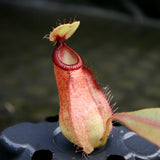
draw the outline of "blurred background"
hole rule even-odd
[[[0,0],[0,64],[0,131],[9,126],[18,123],[26,121],[31,122],[36,122],[43,121],[46,117],[59,114],[59,106],[58,95],[51,57],[54,45],[42,37],[52,31],[52,27],[54,27],[65,19],[67,23],[68,21],[75,18],[81,21],[80,27],[76,32],[73,37],[66,42],[70,46],[82,56],[86,64],[93,72],[99,84],[104,87],[108,85],[112,92],[113,98],[112,103],[116,102],[118,108],[117,112],[134,110],[151,107],[156,107],[160,106],[160,9],[160,0],[77,0],[14,0]]]

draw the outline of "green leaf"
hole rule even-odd
[[[151,108],[147,109],[144,109],[136,111],[130,112],[126,112],[118,113],[114,114],[112,118],[115,120],[119,121],[121,123],[131,130],[132,130],[142,137],[144,138],[152,143],[153,143],[159,147],[160,147],[160,108]]]

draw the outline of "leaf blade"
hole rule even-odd
[[[146,139],[152,143],[153,143],[159,147],[160,147],[160,108],[151,108],[147,109],[144,109],[136,111],[130,112],[126,112],[118,113],[114,114],[112,118],[115,120],[119,121],[121,123],[131,130],[132,130],[142,137]]]

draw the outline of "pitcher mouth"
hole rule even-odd
[[[63,39],[58,39],[54,50],[53,52],[52,59],[55,64],[59,67],[65,70],[74,70],[78,69],[83,66],[83,61],[81,57],[80,57],[78,53],[77,53],[66,44]]]

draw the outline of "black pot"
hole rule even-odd
[[[0,139],[0,160],[87,160],[85,159],[92,160],[126,160],[160,160],[160,149],[156,146],[140,137],[138,135],[116,122],[113,123],[114,126],[106,144],[102,147],[95,149],[93,153],[87,156],[80,151],[77,147],[66,139],[63,135],[60,129],[58,122],[58,117],[47,117],[46,121],[35,124],[33,123],[21,123],[10,127],[1,132]]]

